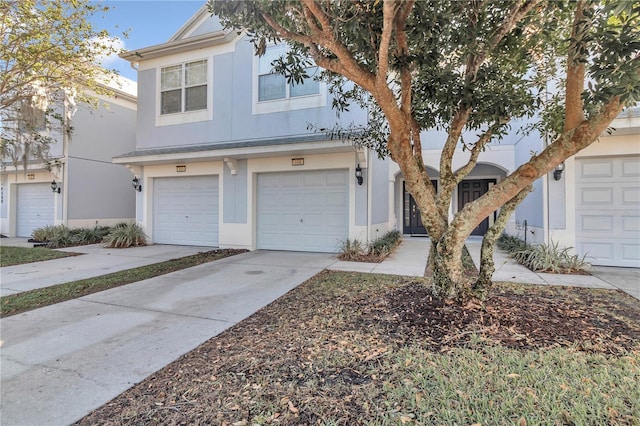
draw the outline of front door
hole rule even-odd
[[[466,203],[476,200],[488,191],[490,187],[496,183],[496,179],[480,179],[476,180],[464,180],[459,185],[458,211],[462,209]],[[471,235],[484,235],[487,231],[490,225],[490,218],[487,217],[474,229]],[[491,225],[495,219],[495,211],[491,221]]]
[[[427,235],[426,229],[422,222],[420,211],[413,197],[406,189],[405,183],[403,181],[403,191],[404,197],[403,210],[404,214],[403,223],[403,233],[411,235]],[[432,183],[437,191],[437,181],[433,180]]]

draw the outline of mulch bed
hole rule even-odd
[[[376,288],[376,276],[351,273],[323,272],[249,318],[202,345],[146,379],[80,421],[81,425],[106,424],[210,424],[247,425],[251,423],[232,420],[252,417],[251,407],[255,398],[271,403],[276,417],[264,419],[265,423],[284,424],[316,424],[323,419],[307,417],[296,405],[301,402],[308,406],[319,404],[344,418],[344,424],[354,424],[365,415],[360,404],[356,404],[358,386],[366,386],[371,377],[359,373],[379,361],[389,349],[416,342],[431,351],[442,352],[470,345],[471,339],[481,339],[483,344],[504,346],[518,350],[571,346],[581,350],[609,355],[625,353],[640,342],[640,305],[637,300],[621,293],[583,289],[502,284],[496,287],[486,301],[465,306],[449,305],[433,298],[423,280],[385,276],[385,286]],[[318,361],[327,357],[348,357],[351,367],[335,367]],[[303,401],[294,402],[280,396],[294,390]],[[296,419],[277,418],[283,410]]]

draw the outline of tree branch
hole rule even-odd
[[[565,119],[564,130],[566,131],[574,128],[580,124],[584,118],[582,95],[584,90],[585,74],[585,61],[586,43],[585,38],[591,25],[590,20],[586,17],[584,13],[587,6],[585,0],[579,0],[576,6],[573,23],[570,44],[567,61],[567,69],[565,95]]]

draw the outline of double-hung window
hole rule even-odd
[[[258,61],[258,102],[286,99],[314,95],[319,95],[319,82],[313,78],[318,73],[318,66],[307,67],[305,70],[308,77],[304,78],[302,82],[298,83],[292,82],[288,85],[284,76],[274,72],[271,62],[287,54],[287,45],[275,45],[267,48],[265,53]]]
[[[201,110],[207,109],[207,59],[161,68],[161,103],[160,114],[168,114]]]

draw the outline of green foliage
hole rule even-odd
[[[551,245],[542,244],[532,245],[528,244],[516,237],[505,234],[502,234],[497,243],[498,247],[503,250],[508,252],[514,259],[534,272],[571,273],[588,270],[590,266],[586,260],[586,255],[581,257],[575,254],[571,254],[572,247],[559,248],[559,242],[551,242]]]
[[[83,228],[71,229],[63,225],[57,225],[55,226],[49,225],[44,227],[35,229],[32,234],[33,239],[38,242],[47,243],[48,248],[59,248],[73,246],[93,244],[100,243],[105,236],[112,230],[109,227],[99,226],[92,228]]]
[[[368,253],[377,256],[381,256],[385,257],[393,251],[401,241],[402,235],[399,231],[393,230],[388,232],[382,236],[376,239],[369,243],[368,248]]]
[[[72,245],[71,230],[64,225],[49,225],[42,228],[35,229],[32,234],[33,239],[38,242],[47,243],[47,246],[53,248],[66,247]]]
[[[99,62],[105,57],[118,53],[117,45],[106,31],[96,29],[93,24],[95,15],[107,12],[108,8],[88,0],[0,0],[0,14],[2,21],[0,28],[0,114],[0,157],[16,166],[22,163],[25,167],[29,160],[49,161],[49,147],[55,140],[47,134],[53,131],[72,133],[67,117],[60,113],[63,101],[71,111],[78,101],[97,106],[96,94],[106,94],[110,91],[104,85],[116,76],[116,71],[103,69]]]
[[[345,240],[340,242],[339,255],[339,259],[347,261],[354,261],[356,260],[365,253],[365,245],[360,241],[356,239],[352,240],[348,238]]]
[[[497,247],[509,253],[526,249],[528,245],[524,241],[517,237],[504,233],[500,235],[500,236],[496,242]]]
[[[114,248],[123,248],[147,245],[147,238],[142,229],[137,223],[132,223],[122,226],[117,226],[110,234],[105,237],[103,242],[105,247]]]
[[[399,244],[402,238],[402,234],[396,230],[388,232],[382,236],[366,244],[356,239],[347,239],[340,242],[339,257],[340,260],[351,261],[380,262],[390,254]]]

